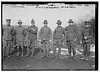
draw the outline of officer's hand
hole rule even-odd
[[[35,29],[33,29],[31,30],[35,31]]]
[[[41,42],[41,39],[38,41]]]
[[[79,42],[82,44],[82,41]]]
[[[94,47],[96,45],[92,44],[91,43],[91,47]]]
[[[53,40],[50,39],[49,41],[51,42]]]
[[[85,35],[85,39],[87,39],[87,37]]]
[[[73,40],[76,41],[76,38]]]

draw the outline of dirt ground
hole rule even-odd
[[[2,69],[5,70],[95,70],[91,67],[90,66],[89,61],[82,60],[79,58],[83,57],[79,55],[78,57],[77,55],[77,59],[75,62],[72,58],[68,58],[66,54],[66,57],[65,55],[61,55],[60,59],[54,58],[55,59],[50,59],[42,58],[43,54],[42,51],[41,53],[39,48],[37,48],[36,50],[35,48],[34,58],[29,57],[31,56],[27,57],[23,57],[23,59],[21,56],[17,57],[16,55],[18,54],[16,52],[18,51],[14,50],[10,55],[12,57],[8,58],[6,57],[3,59],[2,60],[3,65],[2,63]],[[51,54],[50,54],[51,56],[53,55]]]

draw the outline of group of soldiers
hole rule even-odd
[[[57,57],[59,59],[60,57],[62,44],[64,40],[66,45],[67,45],[69,54],[69,59],[71,56],[75,61],[76,59],[76,49],[75,49],[77,41],[80,44],[82,44],[84,50],[84,54],[82,59],[89,60],[90,48],[92,37],[92,35],[90,33],[90,28],[89,26],[90,22],[88,21],[83,22],[85,23],[85,28],[81,31],[80,35],[77,27],[76,25],[75,25],[73,20],[71,19],[70,18],[68,22],[69,24],[70,25],[64,28],[60,25],[62,24],[61,20],[57,20],[57,26],[54,31],[53,34],[50,27],[48,27],[48,21],[46,20],[44,20],[43,24],[45,25],[40,29],[39,34],[39,39],[37,39],[38,29],[38,28],[35,24],[35,22],[33,18],[31,21],[31,26],[27,27],[29,28],[24,28],[22,25],[22,21],[20,20],[18,21],[18,25],[15,29],[14,27],[10,25],[11,21],[11,19],[6,19],[6,21],[7,25],[4,25],[3,28],[3,56],[4,58],[6,52],[7,57],[11,57],[9,55],[10,49],[12,44],[15,44],[17,47],[17,56],[21,55],[20,54],[20,49],[18,48],[21,48],[21,54],[22,58],[24,56],[23,52],[25,40],[25,38],[27,38],[29,42],[28,43],[26,46],[27,46],[27,52],[25,56],[28,57],[31,51],[31,57],[35,57],[33,56],[36,45],[37,40],[43,44],[44,45],[43,50],[42,48],[44,54],[43,58],[49,58],[49,50],[46,46],[46,45],[49,41],[53,41],[53,45],[55,45],[53,49],[53,58]],[[57,56],[56,54],[56,48],[58,48]],[[71,54],[71,52],[73,52],[73,57]]]

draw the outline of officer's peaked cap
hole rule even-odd
[[[7,22],[10,22],[12,20],[10,19],[6,19]]]
[[[33,20],[32,18],[31,23],[35,23],[34,18]]]
[[[84,23],[88,24],[89,23],[91,22],[89,21],[84,21]]]

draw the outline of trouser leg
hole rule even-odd
[[[87,56],[89,59],[90,53],[90,43],[88,43],[87,46]]]
[[[1,56],[4,58],[6,54],[6,51],[7,43],[4,39],[3,41],[3,45],[2,52],[3,55]]]
[[[43,58],[47,57],[46,56],[46,50],[47,49],[43,48],[43,52],[44,54]]]
[[[73,57],[77,56],[76,55],[75,43],[73,40],[71,43],[71,47],[73,51]]]
[[[59,49],[58,52],[58,59],[60,57],[61,51],[61,47],[57,48]]]
[[[71,46],[68,47],[69,56],[71,56]]]
[[[6,50],[7,55],[9,58],[10,47],[10,43],[11,42],[7,41],[7,45]]]
[[[27,50],[26,56],[28,56],[30,52],[29,46],[28,45]]]
[[[43,45],[43,52],[44,56],[41,58],[45,58],[46,56],[46,43],[43,39],[42,41]]]
[[[70,57],[71,55],[71,46],[69,41],[67,41],[66,44],[68,47],[68,51]]]
[[[2,55],[4,59],[5,55],[6,47],[3,47],[3,53],[2,51],[3,55]]]
[[[21,43],[22,54],[22,58],[24,54],[23,46]]]
[[[56,54],[56,51],[57,43],[54,39],[53,50],[53,55],[55,58]]]
[[[55,58],[56,52],[56,48],[57,47],[53,48],[53,55]]]
[[[31,57],[33,57],[35,47],[33,46],[32,48],[32,52]]]
[[[85,59],[87,55],[87,51],[86,48],[87,50],[87,45],[85,43],[83,48],[84,50],[84,55]]]
[[[46,51],[47,49],[47,53],[46,57],[49,57],[49,49],[47,47]]]
[[[33,57],[34,52],[35,48],[35,41],[32,41],[32,46],[31,44],[32,48],[32,53],[31,57]]]
[[[20,52],[19,45],[17,42],[17,56],[19,56]]]
[[[58,44],[58,57],[60,57],[61,51],[61,44],[60,39],[57,44]]]
[[[73,49],[73,57],[75,57],[76,56],[76,52],[75,48],[71,48]]]

